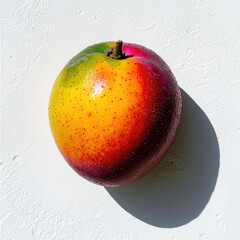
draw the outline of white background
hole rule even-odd
[[[220,0],[216,1],[198,0],[172,1],[167,0],[157,1],[129,1],[19,0],[2,0],[1,12],[1,53],[2,57],[1,94],[1,170],[1,239],[7,240],[56,239],[90,239],[177,240],[232,240],[239,239],[240,193],[240,25],[240,2],[236,0]],[[119,39],[143,45],[157,52],[170,66],[182,90],[184,108],[180,131],[174,145],[163,162],[146,177],[132,185],[124,188],[109,189],[95,185],[78,176],[67,164],[60,154],[53,140],[48,123],[48,104],[50,92],[57,75],[70,58],[86,47],[97,42]]]

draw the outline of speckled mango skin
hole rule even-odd
[[[115,42],[105,42],[90,46],[71,59],[58,76],[52,90],[49,106],[49,116],[50,126],[56,143],[61,153],[68,163],[78,174],[95,183],[106,186],[117,186],[130,183],[144,175],[159,163],[174,140],[179,124],[182,106],[181,93],[173,75],[166,63],[154,52],[140,45],[124,43],[122,49],[127,58],[118,60],[106,56],[107,50],[115,47]]]

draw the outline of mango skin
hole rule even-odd
[[[122,51],[129,57],[125,59],[116,60],[106,56],[107,50],[115,47],[115,42],[105,42],[89,46],[68,62],[57,78],[53,87],[49,104],[49,121],[54,139],[62,155],[73,169],[81,176],[97,184],[108,186],[118,186],[128,184],[143,176],[159,163],[174,140],[180,121],[182,102],[180,90],[174,77],[166,63],[154,52],[142,46],[135,44],[123,43]]]

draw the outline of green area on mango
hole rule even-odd
[[[114,64],[115,60],[107,57],[106,55],[108,50],[114,47],[115,43],[113,42],[102,42],[104,43],[95,44],[89,47],[88,47],[79,53],[69,61],[65,67],[66,74],[62,74],[61,80],[61,85],[64,87],[72,87],[80,85],[86,82],[88,78],[87,79],[87,74],[89,74],[102,60],[106,61],[106,59],[109,64]]]

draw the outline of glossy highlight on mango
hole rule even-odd
[[[174,76],[165,62],[154,52],[141,45],[118,42],[105,42],[93,45],[85,49],[68,62],[57,78],[52,90],[49,106],[49,118],[51,130],[56,143],[61,153],[68,163],[78,174],[95,183],[106,186],[118,186],[130,183],[134,181],[147,173],[159,163],[174,140],[179,124],[182,106],[181,93]]]

